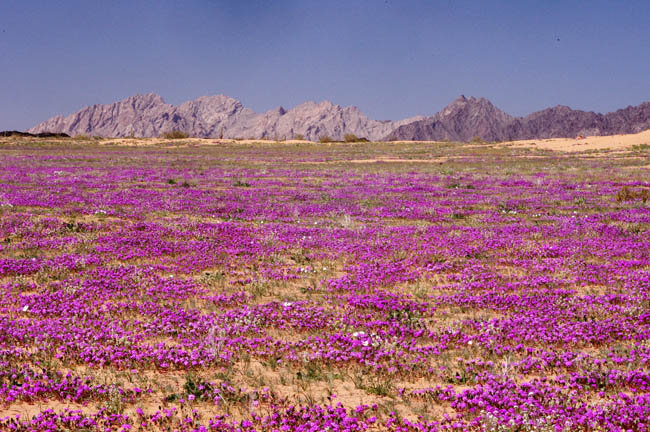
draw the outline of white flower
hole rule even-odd
[[[25,305],[22,309],[23,312],[27,312],[29,310],[29,306],[27,305]]]
[[[292,306],[293,303],[291,302],[284,302],[281,304],[285,307],[289,307]]]

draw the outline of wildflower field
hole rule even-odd
[[[206,143],[175,141],[135,146],[75,140],[6,139],[0,143],[0,430],[15,431],[544,431],[646,431],[650,430],[650,155],[646,146],[626,151],[562,153],[484,144],[431,143],[393,144]]]

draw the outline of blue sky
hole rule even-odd
[[[341,105],[355,105],[374,119],[395,119],[437,112],[460,94],[486,97],[509,114],[522,115],[560,103],[574,108],[605,112],[650,100],[650,1],[525,1],[296,0],[238,1],[118,1],[58,1],[0,0],[0,129],[25,129],[56,114],[69,114],[87,105],[112,102],[137,93],[157,92],[168,102],[176,104],[204,95],[227,94],[259,112],[281,105],[288,109],[307,100],[328,100]]]

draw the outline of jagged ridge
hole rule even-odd
[[[565,106],[557,106],[533,113],[525,117],[515,118],[496,108],[486,99],[461,96],[440,112],[428,118],[398,127],[383,139],[388,140],[439,140],[468,141],[474,138],[479,138],[486,141],[494,141],[567,137],[574,137],[578,135],[607,135],[636,133],[650,128],[650,103],[646,102],[636,107],[632,106],[607,114],[602,114],[571,109]]]
[[[173,130],[180,130],[197,137],[252,138],[274,138],[289,139],[300,135],[313,141],[326,136],[339,140],[349,133],[372,140],[434,140],[468,141],[474,138],[490,141],[561,137],[572,137],[578,135],[607,135],[639,132],[650,128],[650,103],[646,102],[636,107],[632,106],[607,114],[573,110],[565,106],[557,106],[533,113],[525,117],[513,117],[498,109],[488,99],[461,96],[441,111],[430,117],[416,117],[399,121],[379,121],[368,118],[356,107],[342,107],[327,101],[319,103],[307,102],[287,111],[281,107],[262,113],[256,113],[235,99],[222,95],[200,97],[177,106],[166,103],[158,94],[134,95],[112,104],[89,106],[66,117],[56,116],[30,129],[30,133],[65,133],[73,136],[81,134],[122,137],[120,136],[154,137]]]
[[[32,133],[47,131],[65,133],[72,135],[84,134],[120,137],[126,136],[153,137],[172,130],[180,130],[197,137],[251,138],[291,138],[301,135],[310,140],[317,140],[325,135],[340,141],[347,132],[373,140],[379,140],[400,125],[425,118],[420,116],[398,122],[371,120],[355,107],[342,107],[326,101],[320,103],[306,102],[288,111],[281,107],[259,114],[245,107],[238,100],[222,95],[201,97],[184,103],[177,107],[166,103],[158,94],[146,94],[133,96],[112,104],[87,107],[66,117],[56,116],[30,129]]]

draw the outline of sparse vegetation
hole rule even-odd
[[[348,134],[345,134],[344,137],[344,142],[349,142],[347,143],[354,142],[369,142],[368,138],[358,137],[354,134],[350,134],[352,133]]]
[[[243,187],[247,188],[251,186],[251,184],[245,181],[243,181],[239,179],[237,179],[233,184],[234,187]]]
[[[356,142],[360,139],[354,134],[349,133],[344,135],[344,141],[347,142]]]
[[[4,187],[0,192],[0,330],[5,346],[0,359],[0,430],[227,430],[236,431],[271,430],[488,430],[644,430],[650,427],[647,414],[650,374],[644,364],[650,321],[647,301],[650,234],[647,168],[635,153],[564,153],[462,143],[381,143],[345,145],[209,142],[190,147],[184,142],[134,141],[101,146],[80,141],[20,137],[0,141]]]
[[[638,200],[642,201],[644,203],[650,199],[650,189],[646,188],[638,190],[634,190],[627,186],[623,186],[616,194],[616,200],[619,202]]]

